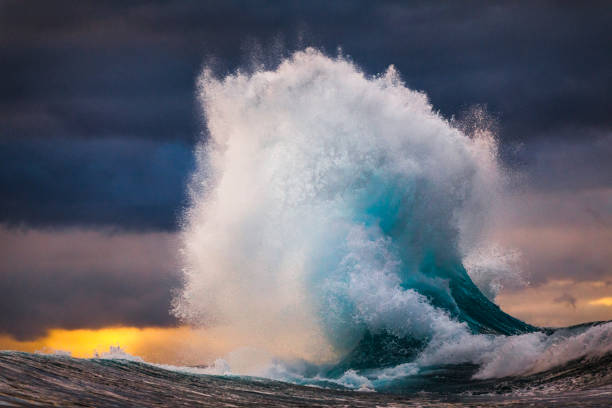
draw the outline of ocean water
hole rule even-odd
[[[198,369],[187,367],[164,368],[140,362],[120,359],[76,359],[64,356],[52,356],[13,352],[0,352],[0,405],[17,407],[30,406],[53,406],[130,407],[153,406],[216,407],[222,406],[317,407],[337,406],[352,407],[508,407],[516,406],[595,407],[609,407],[612,396],[612,354],[589,362],[577,361],[540,374],[526,377],[514,377],[493,381],[470,381],[465,374],[474,368],[464,367],[430,369],[419,381],[434,385],[428,392],[426,385],[422,391],[405,393],[364,392],[338,388],[303,386],[266,379],[234,376],[217,376],[193,373]]]
[[[347,56],[330,57],[312,48],[296,53],[272,68],[263,67],[219,77],[204,69],[197,88],[207,126],[195,153],[198,165],[190,184],[190,204],[182,216],[181,259],[184,285],[174,299],[171,312],[188,325],[212,328],[242,348],[230,357],[222,356],[208,367],[174,367],[149,364],[119,352],[97,360],[7,352],[0,354],[0,402],[16,405],[173,406],[513,406],[611,406],[612,323],[602,322],[561,329],[539,328],[507,315],[492,300],[503,284],[522,280],[512,261],[513,250],[491,241],[485,231],[503,215],[499,210],[512,177],[499,161],[497,140],[487,126],[486,115],[476,109],[466,121],[448,120],[437,113],[424,93],[409,89],[393,66],[381,75],[367,76]]]

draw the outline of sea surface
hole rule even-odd
[[[238,407],[256,406],[279,407],[372,407],[538,407],[542,406],[569,407],[609,407],[612,402],[612,353],[589,361],[575,361],[537,375],[478,381],[468,379],[472,368],[467,366],[453,366],[433,368],[417,377],[409,392],[399,384],[396,389],[385,392],[363,391],[315,386],[304,386],[255,377],[221,376],[189,373],[190,367],[168,369],[146,363],[117,359],[79,359],[63,356],[45,355],[0,351],[0,406],[125,407],[160,406],[205,407],[231,406]]]

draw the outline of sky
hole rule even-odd
[[[177,233],[187,200],[186,186],[194,166],[193,150],[204,129],[194,84],[205,65],[220,75],[260,64],[271,66],[295,50],[312,45],[334,56],[340,48],[368,74],[380,73],[393,63],[408,87],[425,92],[443,116],[462,118],[475,106],[485,108],[494,123],[503,164],[517,179],[504,216],[491,234],[520,253],[517,265],[522,278],[508,284],[496,299],[503,309],[535,325],[558,326],[612,318],[612,57],[612,9],[607,2],[531,2],[277,1],[262,2],[240,1],[27,1],[0,0],[0,293],[0,347],[30,349],[62,346],[58,336],[99,346],[122,339],[140,351],[153,349],[125,340],[128,333],[140,333],[140,339],[171,338],[184,327],[168,313],[173,292],[181,283],[177,259]]]

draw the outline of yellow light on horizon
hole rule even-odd
[[[590,305],[609,306],[608,307],[612,306],[612,297],[604,297],[589,302]]]
[[[21,341],[7,335],[0,335],[0,350],[9,350],[47,353],[60,351],[65,352],[70,352],[71,356],[79,358],[90,358],[108,351],[111,346],[120,346],[123,351],[135,356],[142,357],[145,361],[172,364],[199,364],[204,363],[216,354],[223,352],[222,344],[218,340],[207,335],[203,332],[185,326],[173,328],[147,327],[143,328],[131,327],[111,327],[99,329],[78,329],[74,330],[60,329],[50,329],[46,336],[30,341]]]
[[[0,350],[13,350],[33,353],[37,352],[50,353],[57,351],[70,352],[72,357],[83,358],[90,358],[108,351],[110,347],[120,346],[125,353],[142,358],[145,362],[175,365],[203,365],[212,363],[218,358],[236,359],[234,363],[237,370],[248,370],[251,363],[256,364],[258,358],[263,356],[267,358],[273,355],[288,358],[301,358],[305,355],[312,361],[328,362],[337,358],[332,349],[316,348],[312,351],[308,348],[314,343],[310,337],[297,338],[293,336],[278,336],[275,343],[270,344],[268,337],[257,338],[253,337],[249,338],[231,326],[221,326],[213,328],[193,328],[186,325],[172,328],[148,327],[144,328],[128,327],[110,327],[98,329],[50,329],[46,336],[30,341],[20,341],[8,335],[0,335]],[[249,358],[244,359],[240,352],[246,353]]]

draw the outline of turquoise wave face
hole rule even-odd
[[[537,329],[506,314],[484,296],[480,290],[472,281],[462,263],[462,258],[456,246],[459,240],[459,234],[450,218],[453,213],[452,208],[445,208],[444,197],[437,197],[438,192],[429,188],[427,180],[411,180],[391,175],[390,179],[382,175],[370,177],[367,187],[356,195],[353,218],[355,223],[374,230],[388,241],[401,266],[397,272],[401,287],[406,290],[411,289],[425,296],[432,305],[445,311],[454,318],[467,323],[474,333],[488,333],[508,335],[526,333]],[[429,207],[436,205],[435,210]]]
[[[456,322],[464,322],[472,334],[514,335],[536,331],[536,328],[510,316],[484,296],[472,281],[463,265],[456,245],[458,234],[449,218],[443,220],[451,211],[427,208],[432,202],[420,201],[424,196],[434,200],[437,192],[428,190],[427,181],[392,177],[386,179],[385,174],[371,177],[357,189],[343,194],[343,204],[349,207],[350,224],[359,231],[347,242],[342,235],[335,246],[326,241],[326,248],[318,252],[328,254],[323,258],[325,263],[314,268],[332,275],[323,276],[315,274],[313,285],[324,298],[321,314],[325,321],[326,311],[334,311],[326,325],[328,337],[339,341],[360,337],[360,342],[331,372],[340,373],[352,368],[364,369],[396,365],[413,361],[435,334],[427,318],[411,316],[411,312],[444,316]],[[386,278],[398,291],[381,290],[379,297],[372,300],[373,305],[383,303],[397,295],[400,301],[392,317],[378,326],[367,320],[358,336],[350,333],[355,316],[363,315],[355,298],[370,296],[366,291],[352,294],[350,287],[359,280],[374,294]],[[426,328],[403,324],[393,319],[418,321],[416,326],[422,324]],[[414,293],[413,302],[402,301],[401,294]],[[429,214],[438,221],[429,224]],[[315,282],[324,282],[323,287],[317,287]],[[380,309],[380,315],[391,311]],[[427,309],[423,304],[434,306]]]

